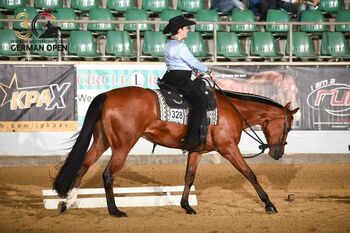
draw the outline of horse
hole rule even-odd
[[[59,196],[68,199],[59,204],[59,212],[64,212],[76,201],[81,180],[88,170],[108,148],[111,148],[112,155],[102,175],[106,197],[108,211],[110,215],[117,217],[127,217],[126,213],[118,209],[115,203],[113,189],[113,184],[116,176],[123,166],[130,150],[141,137],[155,144],[171,148],[181,149],[182,143],[187,127],[176,123],[159,121],[156,93],[152,90],[139,87],[122,87],[100,94],[93,99],[87,111],[81,131],[77,135],[75,142],[65,161],[63,161],[53,182],[53,188]],[[196,214],[195,210],[190,206],[188,201],[190,189],[194,182],[197,168],[203,153],[216,151],[229,161],[234,167],[248,179],[255,189],[261,201],[265,203],[265,212],[270,213],[277,213],[277,209],[259,183],[255,175],[245,161],[238,147],[242,131],[250,125],[260,125],[268,143],[269,154],[273,159],[278,160],[283,156],[287,136],[292,124],[293,116],[299,109],[290,110],[290,102],[283,106],[270,99],[249,94],[238,94],[231,92],[223,92],[215,91],[215,95],[219,116],[218,124],[209,126],[207,133],[207,140],[201,151],[188,152],[187,165],[185,176],[185,184],[180,204],[187,214]],[[93,135],[93,141],[89,149],[90,140]]]

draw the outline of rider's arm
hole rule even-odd
[[[194,68],[204,73],[206,73],[210,71],[210,69],[193,56],[193,55],[185,44],[181,45],[178,52],[178,56],[192,68]]]

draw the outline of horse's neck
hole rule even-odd
[[[279,117],[281,113],[281,109],[274,106],[262,103],[254,102],[250,102],[247,105],[247,101],[238,101],[237,104],[235,103],[243,116],[251,126],[255,125],[259,125],[267,120],[274,119]],[[245,127],[249,127],[248,126],[244,121]]]

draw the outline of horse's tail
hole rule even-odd
[[[76,141],[54,180],[53,189],[57,192],[60,197],[66,197],[68,193],[73,187],[77,176],[85,158],[90,142],[96,122],[100,119],[103,104],[106,98],[106,94],[102,93],[94,98],[87,111],[83,125],[80,132],[78,134]]]

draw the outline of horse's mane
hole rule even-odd
[[[226,96],[242,100],[251,101],[255,102],[262,103],[274,106],[278,108],[284,108],[282,105],[272,99],[268,98],[268,97],[252,94],[248,93],[236,92],[232,91],[222,90]],[[220,90],[216,90],[216,92],[222,95],[223,95]]]

